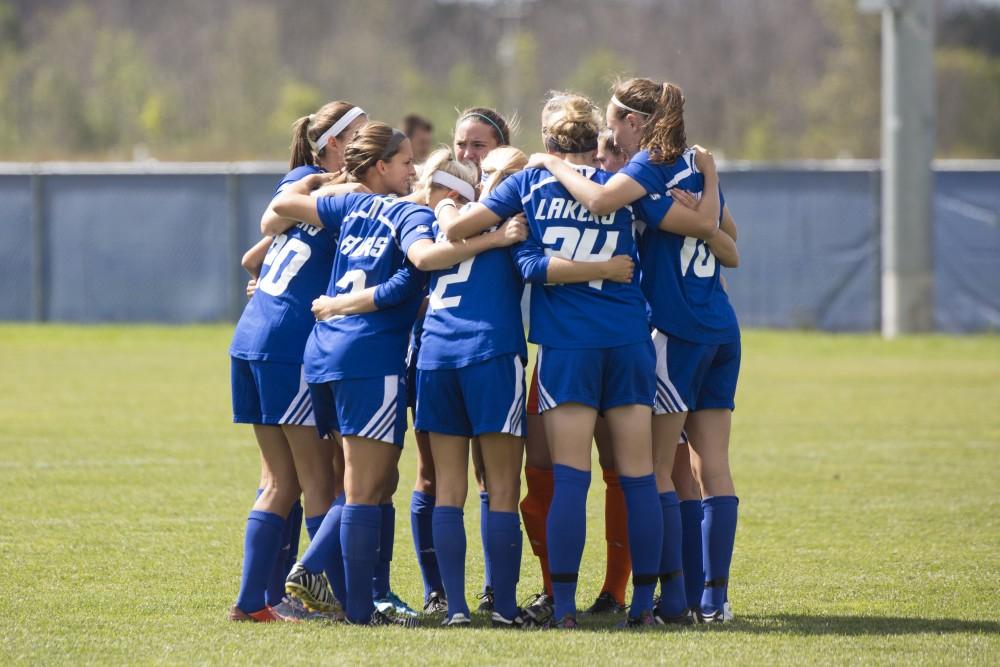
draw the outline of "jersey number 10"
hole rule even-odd
[[[686,237],[680,255],[680,262],[682,275],[687,275],[689,269],[693,267],[695,276],[702,278],[710,278],[714,276],[716,268],[716,259],[705,241],[692,237]]]

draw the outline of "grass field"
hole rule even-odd
[[[257,456],[249,428],[230,424],[227,349],[230,327],[59,327],[0,326],[0,580],[3,584],[0,663],[116,663],[351,664],[448,663],[452,664],[841,663],[1000,663],[1000,522],[1000,337],[915,337],[887,343],[875,337],[763,332],[747,332],[732,448],[741,515],[730,592],[738,621],[724,626],[633,633],[615,632],[607,624],[567,633],[372,629],[305,624],[235,625],[223,619],[237,592],[244,524],[257,482]],[[414,604],[421,596],[406,511],[413,472],[413,448],[406,449],[401,466],[394,589]],[[603,576],[603,487],[598,474],[590,492],[590,527],[578,601],[590,603]],[[469,502],[469,590],[482,581],[477,502]],[[519,591],[524,598],[541,587],[536,562],[527,548]]]

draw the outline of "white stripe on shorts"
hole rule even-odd
[[[396,405],[398,394],[399,375],[392,375],[384,377],[384,387],[383,402],[368,423],[357,433],[361,437],[371,438],[388,442],[394,442],[394,436],[396,413]],[[388,434],[386,432],[388,426]]]
[[[309,394],[309,389],[304,377],[304,369],[300,368],[300,383],[298,391],[279,421],[279,424],[299,424],[304,415],[311,412],[311,398]]]
[[[514,355],[513,360],[515,368],[515,388],[513,402],[510,408],[501,432],[517,436],[523,436],[522,419],[522,414],[524,410],[524,368],[519,358]]]
[[[536,363],[539,367],[538,379],[539,401],[539,413],[553,408],[557,406],[557,404],[546,389],[544,387],[541,381],[541,366],[543,354],[541,348],[539,348]]]
[[[679,393],[671,381],[669,376],[667,360],[667,352],[668,336],[661,331],[654,329],[652,337],[656,354],[656,366],[657,388],[656,401],[654,407],[654,415],[688,412],[688,408],[681,398]]]

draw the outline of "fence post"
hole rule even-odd
[[[36,322],[44,322],[48,320],[48,292],[49,252],[48,233],[44,202],[44,176],[37,170],[33,170],[29,180],[31,193],[31,214],[30,218],[32,245],[31,268],[32,320]]]
[[[243,253],[239,214],[239,176],[234,165],[230,163],[226,178],[227,210],[227,275],[229,276],[227,293],[228,297],[228,317],[231,321],[235,321],[239,318],[243,308],[243,291],[239,289],[241,272],[240,262]]]

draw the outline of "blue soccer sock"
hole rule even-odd
[[[560,619],[568,615],[576,617],[575,595],[579,568],[586,538],[586,501],[591,478],[591,472],[556,463],[553,467],[554,491],[546,522],[549,558],[555,605],[555,618]]]
[[[248,516],[245,538],[243,565],[240,590],[236,603],[237,607],[245,613],[251,613],[262,610],[266,603],[265,596],[269,578],[278,558],[285,521],[280,515],[269,512],[254,510]]]
[[[492,588],[491,569],[491,565],[489,551],[487,547],[488,537],[489,494],[485,491],[479,493],[480,499],[480,524],[481,542],[483,550],[484,564],[484,588],[488,587]]]
[[[270,576],[266,593],[266,601],[269,606],[275,606],[281,603],[285,592],[284,583],[289,571],[295,562],[302,518],[302,504],[296,499],[284,524],[281,548],[273,570]]]
[[[340,524],[343,505],[336,502],[328,510],[319,527],[312,534],[310,544],[300,561],[307,571],[314,574],[327,570],[337,557],[341,547],[340,538]],[[314,526],[316,517],[311,517]]]
[[[443,585],[434,546],[433,533],[433,513],[435,501],[435,497],[415,490],[411,497],[411,532],[424,586],[424,600],[426,601],[432,591],[436,591],[443,594]]]
[[[704,574],[702,558],[702,528],[703,512],[701,500],[688,500],[680,502],[680,510],[682,526],[682,557],[687,605],[691,609],[699,608],[704,585]]]
[[[372,582],[372,595],[375,600],[386,597],[391,589],[390,578],[391,562],[394,548],[395,510],[392,502],[379,505],[381,513],[381,528],[378,563],[376,565]]]
[[[344,604],[347,619],[353,623],[360,624],[368,624],[375,609],[372,596],[372,582],[379,549],[382,513],[379,506],[348,504],[343,507],[341,522],[341,540],[346,581],[346,592]]]
[[[465,597],[465,562],[467,546],[462,507],[436,506],[433,515],[433,534],[437,552],[437,557],[448,606],[448,617],[460,613],[471,616]]]
[[[722,610],[726,599],[730,566],[733,552],[737,521],[738,498],[734,496],[716,496],[703,499],[704,518],[702,523],[703,559],[705,582],[700,604],[701,610],[706,613],[710,613]]]
[[[682,543],[683,535],[680,505],[676,492],[659,493],[663,524],[663,535],[660,562],[660,576],[661,594],[659,606],[661,614],[668,617],[674,617],[685,613],[688,608],[683,567],[683,552]]]
[[[323,567],[334,594],[338,601],[344,601],[346,594],[346,587],[340,539],[340,526],[345,497],[342,493],[335,501],[326,514],[306,518],[305,522],[308,535],[312,541],[328,515],[333,514],[331,518],[328,550],[329,560]]]
[[[493,569],[490,578],[494,593],[494,610],[507,619],[513,619],[517,613],[516,589],[520,569],[522,545],[522,534],[520,529],[519,516],[516,512],[490,512],[488,520],[488,536],[487,549]]]
[[[662,512],[656,488],[655,474],[633,477],[618,475],[625,498],[627,513],[629,544],[633,570],[633,595],[629,613],[630,617],[638,617],[644,610],[652,610],[653,597],[660,567],[663,537],[663,525]]]

